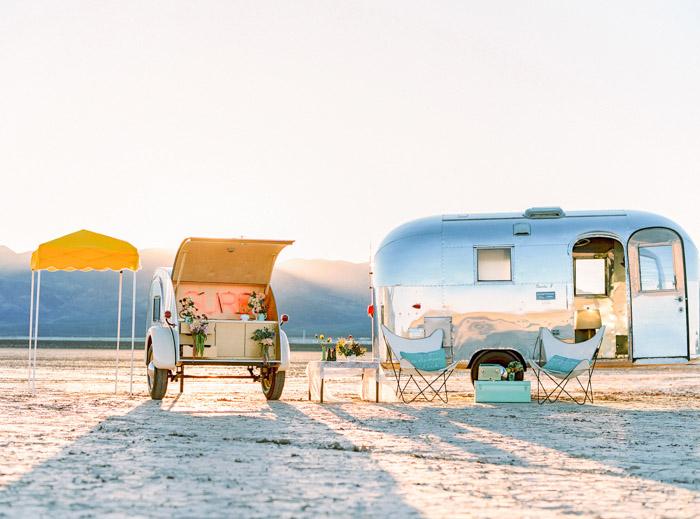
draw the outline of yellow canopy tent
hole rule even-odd
[[[137,249],[128,242],[86,230],[80,230],[40,245],[31,255],[31,289],[29,329],[29,382],[32,392],[36,387],[36,354],[38,341],[41,276],[42,270],[51,271],[98,271],[111,270],[119,272],[117,324],[115,387],[116,394],[119,364],[119,347],[121,332],[121,319],[123,270],[133,271],[132,308],[131,371],[130,378],[130,394],[133,387],[133,371],[135,332],[135,313],[136,271],[140,269],[140,259]],[[37,275],[36,290],[35,296],[35,271]],[[36,307],[33,306],[36,297]]]

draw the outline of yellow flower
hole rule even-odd
[[[322,334],[321,335],[320,333],[319,338],[322,342],[325,338],[326,337]]]

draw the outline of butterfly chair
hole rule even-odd
[[[396,381],[397,387],[396,393],[404,403],[411,403],[421,396],[428,401],[432,401],[437,397],[446,404],[448,400],[447,389],[447,382],[456,367],[457,361],[447,366],[446,355],[442,346],[444,333],[442,329],[437,329],[429,337],[418,339],[408,339],[397,335],[382,325],[383,336],[388,349],[389,358]],[[414,396],[407,392],[409,385],[415,385],[418,391]],[[398,361],[398,370],[394,361]]]
[[[533,359],[528,359],[528,363],[533,370],[538,383],[537,394],[538,403],[551,402],[556,402],[563,393],[570,397],[575,403],[582,405],[589,401],[593,404],[593,392],[591,382],[599,351],[606,327],[602,326],[592,338],[587,341],[573,344],[564,342],[555,337],[548,328],[540,328],[533,353]],[[576,380],[584,392],[583,401],[577,400],[565,389],[570,380]],[[548,379],[556,385],[552,390],[548,391],[543,382]],[[540,388],[545,395],[540,399]],[[587,384],[581,383],[581,377]]]

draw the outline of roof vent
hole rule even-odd
[[[534,207],[526,210],[524,214],[525,218],[537,219],[556,218],[560,218],[565,216],[565,212],[559,207]]]

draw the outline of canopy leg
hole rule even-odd
[[[129,394],[133,396],[133,379],[134,359],[135,337],[135,323],[136,301],[136,271],[132,271],[132,311],[131,334],[131,348],[130,371],[130,375]]]
[[[32,392],[36,393],[36,362],[38,342],[39,318],[40,299],[41,277],[41,270],[39,270],[37,276],[37,285],[36,302],[34,324],[34,343],[32,363]]]
[[[120,338],[121,326],[121,318],[122,296],[123,275],[123,271],[119,271],[119,276],[118,302],[117,323],[117,328],[116,351],[115,381],[115,386],[114,390],[115,394],[117,393],[118,381],[119,359]]]
[[[34,270],[32,270],[31,273],[30,303],[29,318],[28,350],[28,386],[31,391],[32,385],[32,346],[33,328],[34,306],[34,295],[35,279]]]

